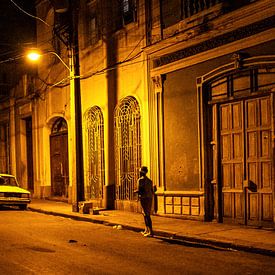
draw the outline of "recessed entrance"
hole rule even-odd
[[[68,198],[68,187],[69,183],[68,168],[68,137],[67,122],[62,118],[58,118],[53,125],[51,134],[50,139],[50,146],[51,168],[51,193],[52,197]]]
[[[253,57],[242,61],[242,67],[236,67],[237,63],[233,63],[220,67],[198,79],[198,89],[200,97],[200,112],[202,160],[202,181],[205,188],[208,218],[215,218],[220,222],[241,223],[239,224],[274,227],[274,147],[274,114],[275,110],[274,99],[274,89],[275,85],[274,78],[275,71],[274,64],[264,62],[266,57]]]

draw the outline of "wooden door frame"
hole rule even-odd
[[[53,170],[52,158],[52,154],[51,152],[52,148],[50,147],[50,157],[51,167],[50,165],[51,169],[51,196],[53,196],[53,172],[52,168]],[[51,139],[55,139],[53,138],[64,136],[67,140],[68,138],[68,133],[59,133],[61,134],[56,134],[50,135],[50,146],[53,146],[51,144]],[[68,181],[65,176],[61,176],[63,177],[63,183],[65,188],[66,182],[67,181],[68,183]],[[66,194],[66,193],[62,195],[65,195],[63,196],[68,198],[68,193]],[[69,171],[68,167],[66,167],[66,168],[67,172],[67,176]],[[67,149],[67,156],[68,154],[68,147]]]
[[[218,134],[219,133],[211,130],[212,119],[216,120],[216,125],[219,125],[219,119],[217,103],[215,108],[209,107],[208,96],[206,86],[210,81],[219,77],[234,73],[238,73],[241,69],[248,69],[252,67],[260,67],[267,64],[267,60],[269,65],[275,67],[275,55],[265,56],[260,56],[243,59],[238,55],[234,55],[236,59],[232,62],[224,65],[213,70],[202,76],[197,78],[198,117],[199,121],[198,125],[199,137],[199,163],[201,187],[204,189],[205,195],[205,206],[206,220],[216,219],[219,222],[223,222],[223,208],[221,188],[220,162],[218,158],[220,155],[219,149]],[[271,124],[272,129],[271,148],[274,158],[275,150],[275,104],[274,99],[275,87],[268,91],[271,96],[272,119]],[[275,174],[274,161],[273,159],[272,168],[272,173],[273,211],[273,225],[275,222],[275,192],[274,188]],[[214,207],[213,212],[207,204],[210,202],[212,197]],[[209,165],[209,160],[216,161],[215,165]],[[214,117],[212,117],[212,112],[214,112]]]
[[[55,196],[53,194],[53,173],[52,154],[52,150],[51,139],[58,137],[65,136],[65,138],[67,141],[67,160],[68,158],[68,128],[67,121],[62,117],[58,117],[52,125],[52,128],[51,133],[49,137],[50,141],[50,161],[51,181],[51,196]],[[69,163],[67,163],[66,168],[67,174],[66,176],[62,176],[63,180],[64,187],[66,187],[66,180],[68,183],[67,187],[69,187],[69,179],[68,181],[69,175],[69,166],[68,168]],[[67,190],[67,195],[66,192],[63,195],[62,193],[62,197],[66,197],[67,200],[69,195],[69,190]],[[61,127],[60,129],[58,126],[58,125]],[[56,128],[53,127],[57,126],[56,127]],[[64,126],[65,128],[62,127]]]

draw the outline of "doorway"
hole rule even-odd
[[[58,118],[55,122],[52,128],[50,139],[50,148],[51,170],[51,193],[52,197],[57,197],[67,199],[68,197],[69,176],[68,175],[68,137],[67,122],[62,118]]]
[[[28,190],[30,191],[34,191],[34,187],[33,170],[33,148],[32,129],[32,117],[29,117],[25,119],[26,129],[26,140],[27,158],[27,168],[28,186]]]
[[[219,174],[218,190],[216,200],[219,205],[223,221],[227,221],[251,225],[264,226],[272,223],[273,219],[272,167],[273,163],[272,140],[272,128],[271,95],[260,97],[240,100],[233,102],[228,102],[217,105],[217,118],[215,127],[217,130],[217,138],[219,151],[218,158],[217,167]]]

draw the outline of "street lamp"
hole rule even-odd
[[[83,156],[82,133],[82,122],[81,101],[79,67],[79,63],[78,48],[76,54],[75,51],[76,49],[72,48],[70,55],[70,68],[57,53],[53,51],[41,52],[38,50],[32,50],[27,54],[27,58],[33,61],[37,61],[44,55],[48,54],[52,54],[56,56],[65,67],[69,70],[70,74],[70,84],[71,94],[73,95],[75,118],[75,148],[76,152],[75,157],[76,184],[76,202],[72,206],[72,212],[79,212],[79,202],[84,199],[84,183],[83,160]]]
[[[42,56],[47,54],[51,54],[55,55],[68,70],[69,70],[71,76],[72,74],[74,78],[75,77],[73,73],[69,67],[64,61],[56,52],[52,51],[48,51],[44,53],[39,52],[41,51],[36,50],[32,50],[27,53],[27,58],[32,61],[38,61]]]

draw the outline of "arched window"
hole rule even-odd
[[[54,123],[52,127],[51,134],[59,134],[65,132],[69,131],[68,130],[67,126],[67,122],[62,118],[58,118]]]
[[[135,190],[138,177],[138,170],[141,165],[141,145],[140,122],[140,109],[137,100],[133,97],[125,97],[116,108],[114,121],[115,125],[115,147],[116,169],[116,200],[134,200],[134,190]]]
[[[102,199],[103,195],[103,187],[105,183],[104,170],[105,170],[104,161],[104,132],[103,115],[99,107],[94,106],[85,114],[86,124],[86,133],[87,155],[88,156],[87,163],[86,177],[85,195],[85,199]]]

